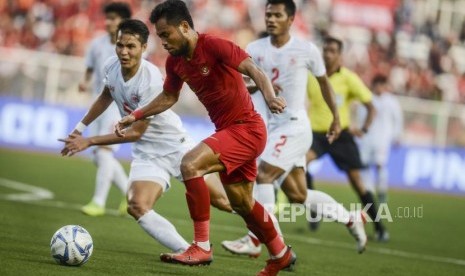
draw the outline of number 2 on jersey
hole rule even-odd
[[[272,84],[273,83],[279,78],[279,69],[275,68],[272,68],[272,72],[273,76],[271,80]]]
[[[287,140],[287,136],[283,135],[280,137],[280,141],[275,144],[274,149],[275,149],[272,155],[279,158],[279,156],[281,152],[282,147],[286,144]]]

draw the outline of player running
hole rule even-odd
[[[248,44],[247,51],[254,60],[267,74],[273,82],[276,92],[286,100],[287,106],[284,112],[279,115],[261,115],[268,118],[268,139],[266,147],[260,158],[256,189],[257,199],[267,210],[270,214],[274,214],[275,200],[275,188],[273,183],[280,183],[285,177],[289,178],[281,187],[291,203],[305,204],[308,208],[322,212],[323,216],[333,219],[347,226],[350,232],[357,241],[357,250],[361,253],[365,248],[367,240],[363,224],[363,219],[361,213],[350,214],[345,208],[330,196],[320,191],[307,190],[305,178],[306,154],[312,143],[312,134],[305,104],[307,80],[309,70],[317,79],[323,88],[322,93],[325,101],[324,105],[329,107],[334,118],[327,134],[328,143],[332,143],[338,136],[339,128],[338,114],[333,93],[327,79],[324,63],[319,51],[314,44],[291,36],[289,31],[294,19],[296,7],[292,0],[268,0],[265,13],[265,22],[269,36]],[[261,251],[260,241],[250,232],[246,237],[233,241],[223,241],[222,246],[232,253],[257,257]],[[333,208],[318,208],[318,205],[332,205]],[[272,215],[276,228],[280,229],[276,218]]]
[[[398,143],[402,134],[403,126],[403,117],[401,108],[397,99],[389,91],[387,78],[382,75],[377,75],[372,79],[373,102],[376,112],[372,123],[366,134],[358,139],[361,159],[364,166],[361,172],[361,177],[368,191],[372,193],[377,193],[379,203],[387,203],[388,177],[387,163],[389,159],[390,150],[393,143]],[[357,120],[359,125],[363,124],[367,114],[365,108],[361,107],[357,109]],[[375,178],[373,177],[372,170],[374,166],[375,172]]]
[[[115,48],[117,29],[120,22],[131,17],[131,10],[127,3],[114,2],[106,5],[103,10],[105,15],[105,23],[107,34],[95,38],[91,43],[85,57],[86,71],[83,81],[79,85],[79,91],[84,92],[88,90],[91,80],[93,79],[92,89],[94,98],[97,98],[102,90],[102,81],[104,77],[104,62],[110,57],[115,55]],[[112,181],[126,196],[128,182],[128,178],[123,168],[117,159],[114,157],[113,152],[117,150],[119,146],[117,145],[108,146],[100,145],[94,149],[93,153],[94,157],[94,161],[97,167],[95,189],[93,197],[90,203],[82,207],[82,212],[91,216],[99,216],[105,214],[105,205]],[[115,104],[111,104],[107,110],[90,125],[90,133],[92,136],[112,133],[116,122],[121,118],[117,108]],[[120,214],[127,214],[126,207],[127,209],[126,197],[121,202],[119,210]]]
[[[104,88],[76,129],[67,139],[59,139],[66,143],[61,155],[71,155],[84,150],[90,146],[108,145],[133,142],[132,153],[133,157],[129,177],[130,185],[128,193],[128,212],[150,236],[174,252],[183,252],[190,246],[179,234],[173,224],[152,209],[153,205],[170,186],[170,177],[176,177],[180,180],[180,166],[183,155],[195,145],[187,134],[182,125],[180,118],[170,109],[144,120],[137,121],[126,132],[125,137],[120,137],[113,133],[107,135],[93,136],[85,138],[80,135],[84,127],[99,117],[114,101],[121,115],[128,114],[133,110],[148,103],[162,91],[163,79],[158,67],[141,58],[147,46],[149,31],[146,25],[138,20],[126,20],[119,25],[116,46],[116,56],[108,59],[104,68]],[[207,185],[211,194],[211,204],[223,210],[231,212],[226,195],[216,176],[208,176]]]
[[[389,235],[381,221],[376,220],[378,211],[372,193],[367,191],[360,176],[360,170],[363,166],[361,161],[358,147],[354,140],[354,136],[361,137],[366,134],[370,127],[375,111],[372,102],[372,95],[370,91],[364,84],[357,75],[342,65],[342,58],[343,42],[337,38],[331,37],[326,37],[323,46],[323,56],[328,73],[330,82],[335,90],[341,122],[342,131],[340,137],[332,144],[328,143],[325,131],[331,122],[331,111],[321,104],[324,100],[319,92],[321,87],[313,76],[309,76],[308,91],[310,101],[309,112],[309,116],[311,121],[314,140],[312,146],[307,155],[308,162],[319,158],[325,154],[329,154],[332,159],[340,170],[345,172],[349,180],[351,185],[358,195],[363,205],[368,206],[367,213],[374,222],[376,239],[380,241],[388,241]],[[361,128],[349,129],[350,123],[350,104],[357,100],[362,103],[368,113]],[[313,186],[311,176],[308,171],[307,184],[310,190]]]
[[[213,260],[209,239],[209,225],[210,219],[209,194],[202,175],[218,171],[232,207],[244,220],[249,228],[268,248],[271,258],[259,275],[276,275],[280,270],[292,268],[296,258],[291,248],[285,245],[283,239],[277,232],[266,209],[252,198],[252,189],[256,174],[256,159],[264,149],[266,141],[266,128],[260,115],[255,111],[249,94],[242,79],[241,73],[251,77],[263,93],[270,110],[275,113],[281,113],[285,107],[285,100],[275,96],[271,83],[264,73],[257,67],[245,52],[233,43],[213,36],[197,33],[194,29],[193,21],[185,3],[179,0],[168,0],[156,6],[150,17],[163,46],[170,54],[166,62],[166,76],[163,92],[147,105],[122,119],[117,128],[117,132],[122,135],[122,128],[144,118],[164,111],[177,102],[183,82],[187,83],[205,107],[216,128],[216,132],[186,154],[181,162],[181,171],[186,187],[186,197],[191,217],[194,222],[194,243],[184,253],[172,255],[172,262],[191,265],[209,263]]]

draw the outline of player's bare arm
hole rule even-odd
[[[361,128],[360,129],[356,128],[351,130],[352,134],[358,137],[360,137],[367,133],[369,128],[370,127],[376,113],[375,107],[374,106],[370,100],[369,102],[363,103],[364,106],[367,110],[367,115],[363,124]]]
[[[106,86],[102,91],[98,98],[96,99],[84,117],[81,121],[83,124],[87,126],[91,123],[103,113],[113,101],[113,99],[108,88]]]
[[[241,62],[238,68],[238,71],[245,75],[250,77],[255,83],[257,87],[262,93],[267,104],[272,113],[282,113],[286,105],[285,99],[281,97],[277,97],[271,82],[264,72],[253,62],[251,58],[248,58]]]
[[[99,146],[117,144],[134,142],[140,139],[145,132],[149,124],[149,120],[140,120],[131,125],[131,127],[126,130],[124,137],[117,136],[116,134],[112,134],[97,136],[87,137],[83,137],[80,135],[72,134],[67,138],[61,139],[57,139],[66,144],[61,152],[62,156],[71,156],[86,149],[91,146]]]
[[[253,94],[259,90],[257,86],[252,80],[249,76],[243,76],[244,81],[247,89],[250,94]],[[272,85],[276,95],[280,95],[278,94],[282,92],[282,87],[279,85],[275,83],[272,83]]]
[[[324,76],[316,77],[316,78],[320,86],[322,95],[333,116],[333,120],[331,124],[327,134],[327,138],[330,143],[334,142],[339,136],[341,131],[339,116],[335,99],[335,94],[329,82],[328,78],[325,74]]]
[[[115,128],[115,132],[118,136],[122,136],[126,135],[124,129],[130,125],[134,122],[165,111],[174,105],[178,101],[179,97],[180,91],[174,92],[169,92],[163,91],[148,104],[141,108],[136,110],[130,114],[122,118],[118,123]]]

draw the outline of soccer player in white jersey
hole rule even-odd
[[[116,31],[119,23],[123,20],[131,17],[131,10],[127,3],[114,2],[107,5],[102,9],[105,15],[105,25],[107,33],[94,39],[91,43],[89,48],[86,54],[85,61],[87,69],[83,80],[79,85],[79,92],[87,92],[93,79],[92,92],[95,99],[102,90],[104,76],[103,71],[104,62],[110,57],[115,55]],[[118,145],[112,146],[97,146],[93,152],[94,156],[94,161],[97,167],[95,189],[93,197],[90,203],[82,207],[82,212],[91,216],[98,216],[104,214],[106,201],[112,182],[119,188],[124,196],[127,190],[128,180],[126,173],[118,160],[114,157],[113,153],[118,149]],[[116,122],[120,119],[120,115],[115,104],[111,104],[109,108],[90,126],[90,135],[101,135],[111,133]],[[119,211],[121,215],[127,214],[126,209],[127,205],[125,197],[120,204]]]
[[[387,164],[392,143],[398,143],[402,134],[403,124],[403,115],[398,100],[389,91],[388,83],[386,77],[382,75],[376,75],[372,81],[373,102],[376,112],[371,125],[366,134],[358,139],[359,146],[362,162],[365,168],[361,170],[361,176],[366,187],[373,194],[376,190],[379,203],[387,203],[388,177]],[[360,126],[366,116],[366,109],[362,107],[357,109],[357,120]],[[376,174],[373,177],[373,166]]]
[[[134,110],[147,104],[162,91],[163,81],[162,75],[156,66],[141,58],[142,53],[146,49],[149,32],[147,27],[142,21],[129,19],[119,24],[116,48],[117,57],[110,57],[105,64],[104,89],[69,138],[59,140],[66,143],[61,155],[72,155],[91,146],[106,145],[133,142],[133,158],[129,175],[130,185],[128,192],[128,211],[148,234],[174,252],[185,251],[190,245],[179,234],[173,224],[152,209],[153,205],[169,187],[171,177],[180,177],[180,164],[185,153],[195,146],[183,127],[180,118],[171,109],[146,119],[135,122],[127,131],[124,137],[119,137],[114,133],[84,138],[80,134],[82,130],[104,112],[114,100],[121,115],[128,114]],[[209,175],[207,179],[212,205],[222,210],[231,212],[232,210],[221,183],[215,175]],[[161,254],[162,261],[169,261],[170,254]]]
[[[330,196],[322,192],[306,189],[305,171],[306,165],[306,153],[312,144],[312,135],[310,123],[308,119],[305,105],[308,70],[317,77],[322,88],[322,93],[328,106],[332,111],[334,119],[327,136],[330,142],[337,138],[340,131],[338,114],[333,92],[326,76],[326,70],[321,54],[314,44],[290,35],[289,31],[294,18],[296,6],[292,0],[267,0],[265,18],[268,37],[259,39],[249,44],[246,50],[253,59],[267,74],[272,81],[276,92],[286,100],[287,106],[282,114],[262,114],[262,117],[268,117],[268,138],[266,147],[260,159],[256,190],[256,200],[262,204],[270,214],[274,214],[275,200],[274,183],[281,183],[287,176],[287,180],[281,187],[291,203],[305,204],[309,208],[346,225],[357,241],[357,250],[362,253],[365,248],[366,242],[362,213],[351,214]],[[247,236],[234,241],[223,241],[222,246],[227,250],[233,253],[255,257],[260,254],[261,248],[258,240],[250,231]],[[319,205],[332,205],[333,208],[318,208]],[[276,218],[272,216],[277,229],[279,228]],[[249,91],[255,90],[251,87]]]

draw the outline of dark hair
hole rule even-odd
[[[269,36],[269,33],[265,31],[260,31],[257,35],[258,38],[264,38]]]
[[[372,86],[374,86],[380,84],[385,84],[389,81],[388,80],[386,76],[381,74],[378,74],[374,76],[372,80]]]
[[[296,12],[296,6],[293,0],[268,0],[266,6],[271,5],[283,4],[285,7],[286,12],[288,16],[294,16]]]
[[[168,24],[178,26],[182,21],[186,21],[193,30],[194,26],[193,21],[189,11],[186,5],[183,1],[179,0],[168,0],[164,2],[157,5],[152,11],[150,17],[150,23],[154,24],[162,18],[165,18]]]
[[[148,38],[149,34],[149,30],[145,23],[139,20],[135,19],[129,19],[122,21],[118,26],[118,32],[121,31],[121,33],[136,35],[139,35],[139,41],[143,44],[147,43]]]
[[[339,52],[342,52],[343,48],[343,44],[342,40],[336,38],[331,36],[326,36],[324,39],[324,44],[329,44],[333,43],[337,44]]]
[[[130,18],[132,13],[130,8],[128,4],[123,2],[113,2],[104,6],[103,11],[106,14],[111,13],[115,13],[123,19],[127,19]]]

